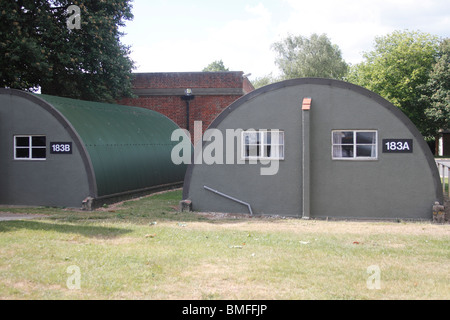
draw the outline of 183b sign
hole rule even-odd
[[[412,153],[413,151],[413,140],[411,139],[383,139],[383,153]]]
[[[72,142],[51,142],[50,145],[50,153],[53,154],[72,154]]]

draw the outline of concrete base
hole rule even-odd
[[[188,200],[181,200],[179,204],[179,211],[182,212],[192,212],[192,201]]]

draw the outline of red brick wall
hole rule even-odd
[[[183,90],[187,88],[191,88],[195,98],[189,102],[190,116],[189,126],[192,138],[194,134],[194,121],[202,121],[203,127],[203,132],[220,113],[233,102],[245,94],[254,90],[248,79],[242,76],[244,72],[195,72],[191,73],[137,73],[134,82],[134,89],[162,89],[166,90],[173,89],[178,89],[178,93],[170,95],[161,95],[162,93],[155,94],[148,92],[136,98],[125,98],[119,101],[119,104],[142,107],[156,111],[165,115],[175,122],[182,128],[186,128],[186,102],[181,99]],[[236,94],[230,95],[220,91],[222,89],[240,89],[240,94]],[[208,95],[199,95],[195,93],[196,88],[209,89]],[[216,88],[217,94],[214,93]]]
[[[184,128],[186,123],[186,107],[185,102],[180,99],[180,97],[174,96],[144,96],[136,98],[125,98],[118,102],[124,105],[141,107],[153,110],[160,113],[165,115],[175,122],[180,126]]]
[[[128,98],[122,99],[119,103],[124,105],[135,106],[151,109],[164,115],[171,119],[182,128],[186,128],[186,102],[181,100],[180,96],[144,96],[146,97],[132,98]],[[203,132],[220,113],[229,105],[239,98],[239,96],[231,95],[233,96],[195,96],[195,98],[189,102],[190,123],[189,124],[191,135],[193,135],[194,121],[202,121]]]
[[[248,78],[244,78],[243,83],[243,87],[244,91],[246,94],[250,92],[255,90],[254,86],[251,83]]]
[[[184,88],[243,88],[244,77],[242,77],[243,72],[175,72],[171,73],[139,73],[135,74],[134,87],[137,88]]]
[[[192,129],[195,121],[202,121],[203,128],[202,132],[204,132],[214,119],[227,107],[232,103],[240,97],[238,96],[200,96],[195,98],[195,100],[191,101],[190,108],[190,129]]]

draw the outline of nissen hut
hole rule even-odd
[[[229,106],[210,124],[216,138],[219,131],[226,140],[227,130],[235,133],[232,141],[224,142],[223,150],[215,150],[226,158],[230,150],[229,145],[234,143],[234,161],[190,164],[186,175],[183,198],[192,201],[193,210],[204,211],[261,214],[314,218],[399,219],[432,219],[432,205],[437,201],[442,203],[443,197],[439,175],[430,149],[415,126],[400,110],[378,95],[359,86],[336,80],[308,78],[280,82],[261,88],[246,95]],[[203,152],[210,150],[213,138],[203,140]]]
[[[32,205],[74,207],[81,207],[84,200],[100,205],[111,200],[150,192],[154,190],[181,186],[186,169],[186,165],[175,165],[171,160],[171,151],[175,142],[170,141],[172,132],[179,128],[174,122],[157,112],[141,108],[102,103],[89,102],[45,95],[38,95],[10,89],[0,89],[0,205]]]

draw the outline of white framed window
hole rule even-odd
[[[241,154],[243,160],[257,160],[261,159],[270,160],[284,160],[284,131],[276,130],[248,130],[242,132],[242,150]]]
[[[377,145],[378,143],[377,130],[332,130],[332,159],[339,160],[377,160]]]
[[[40,135],[14,135],[14,160],[46,160],[46,136]]]

